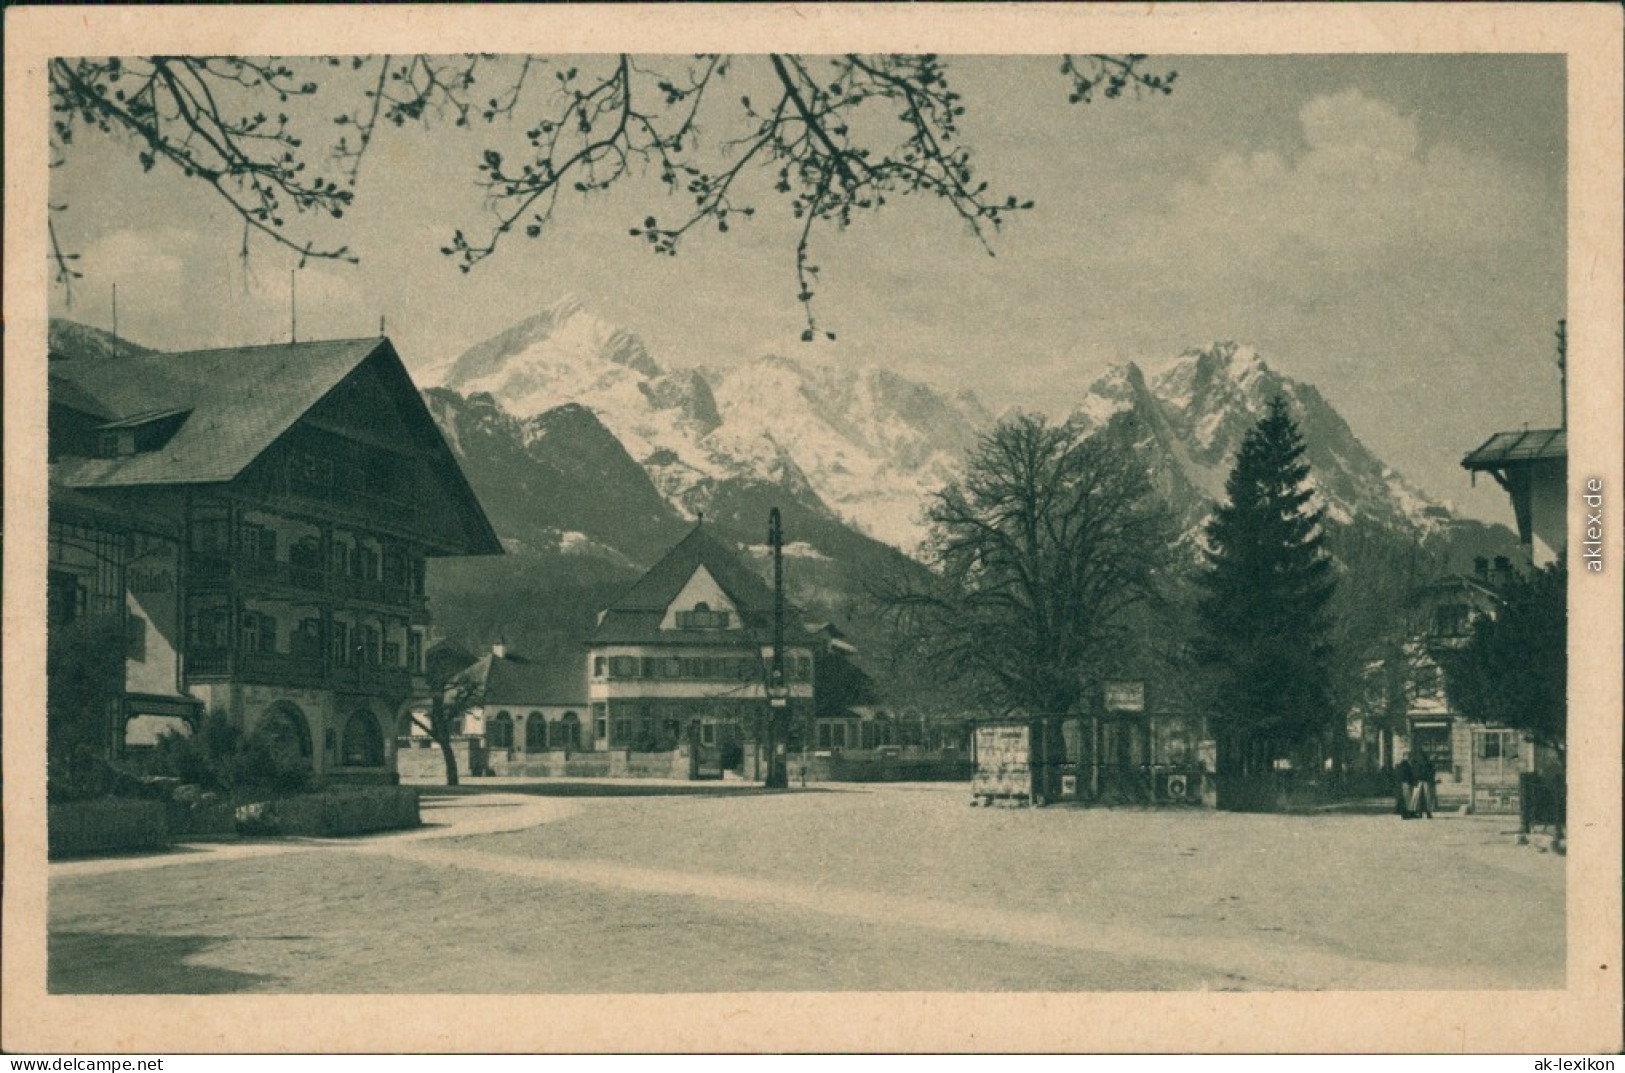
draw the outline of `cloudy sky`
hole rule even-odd
[[[374,147],[343,229],[310,233],[350,244],[362,263],[309,266],[299,273],[300,337],[372,335],[382,316],[409,365],[425,370],[569,293],[602,318],[638,332],[663,364],[736,362],[770,350],[838,362],[879,362],[939,384],[971,387],[993,408],[1015,405],[1063,415],[1110,363],[1131,359],[1153,369],[1214,338],[1253,344],[1279,372],[1317,385],[1369,446],[1431,494],[1477,516],[1510,521],[1504,495],[1488,481],[1472,491],[1458,460],[1495,429],[1556,423],[1559,406],[1552,335],[1565,303],[1565,82],[1562,56],[1189,57],[1152,62],[1179,72],[1172,96],[1071,106],[1050,58],[957,58],[949,68],[968,104],[963,137],[993,187],[1037,202],[996,237],[989,258],[943,205],[915,197],[818,240],[820,320],[839,340],[801,343],[788,208],[762,185],[755,219],[724,234],[696,234],[676,258],[656,257],[626,231],[647,216],[678,213],[652,179],[562,206],[553,231],[534,241],[518,237],[468,276],[438,252],[458,226],[476,233],[487,212],[473,183],[480,149],[512,144],[513,130],[393,130]],[[82,134],[52,178],[61,240],[83,256],[71,307],[57,290],[52,312],[109,328],[111,285],[118,284],[120,333],[153,347],[182,348],[286,339],[290,258],[262,241],[240,262],[241,225],[197,187],[160,168],[143,175],[128,145]],[[312,143],[333,135],[326,101],[301,119]]]

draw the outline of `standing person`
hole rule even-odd
[[[1433,818],[1435,802],[1437,771],[1431,759],[1424,755],[1415,769],[1417,806],[1414,810],[1427,818]]]
[[[1415,781],[1415,774],[1410,762],[1408,758],[1401,760],[1395,769],[1398,784],[1396,810],[1403,820],[1413,818],[1412,797]]]

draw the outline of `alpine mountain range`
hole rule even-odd
[[[783,512],[792,597],[808,614],[852,618],[864,575],[877,568],[911,569],[929,529],[924,516],[931,494],[956,476],[966,453],[998,418],[970,392],[943,390],[877,366],[850,366],[769,354],[729,367],[661,363],[634,332],[599,319],[578,300],[567,297],[450,359],[417,368],[425,400],[510,554],[499,559],[447,561],[430,577],[437,621],[449,636],[471,646],[502,640],[529,647],[570,642],[609,601],[701,517],[765,565],[767,513],[775,505]],[[1456,517],[1372,453],[1315,387],[1277,373],[1249,346],[1218,342],[1189,350],[1154,374],[1131,362],[1109,368],[1063,417],[1131,440],[1190,543],[1219,499],[1240,441],[1276,393],[1285,396],[1305,438],[1314,483],[1333,527],[1359,525],[1434,551],[1450,568],[1462,571],[1475,555],[1511,554],[1517,539],[1504,527]],[[71,321],[52,321],[52,354],[106,356],[143,348]]]

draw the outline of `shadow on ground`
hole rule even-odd
[[[250,990],[277,977],[190,964],[185,961],[225,941],[221,937],[194,935],[145,935],[90,932],[51,933],[48,943],[48,992],[55,994],[221,994]],[[286,936],[291,941],[301,937]]]
[[[425,806],[437,798],[444,797],[495,794],[549,797],[729,797],[767,796],[786,793],[803,794],[843,793],[847,791],[829,787],[811,787],[772,791],[753,784],[744,785],[720,783],[643,784],[630,781],[622,783],[590,783],[561,781],[556,783],[533,783],[463,784],[453,787],[438,785],[417,786]]]

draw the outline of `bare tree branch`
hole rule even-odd
[[[835,336],[820,330],[812,309],[820,270],[813,257],[818,232],[844,228],[896,197],[920,193],[944,202],[986,252],[1005,219],[1034,205],[1017,194],[995,195],[958,135],[966,104],[952,85],[947,64],[937,55],[774,55],[747,58],[763,66],[773,99],[759,106],[745,94],[730,102],[719,90],[741,58],[699,54],[676,69],[623,55],[552,64],[535,57],[435,56],[324,57],[301,61],[224,56],[55,59],[49,65],[53,156],[63,158],[80,127],[128,137],[147,171],[161,162],[210,187],[254,231],[307,259],[356,260],[348,249],[294,236],[287,210],[337,218],[352,204],[364,158],[378,142],[381,127],[449,120],[455,129],[500,122],[522,123],[529,150],[510,163],[493,147],[479,152],[477,178],[492,217],[483,229],[456,230],[443,250],[465,273],[492,256],[513,230],[535,239],[550,230],[562,194],[591,195],[652,171],[666,191],[686,196],[690,205],[669,223],[649,214],[629,230],[656,254],[674,255],[695,226],[712,223],[720,233],[757,212],[741,183],[760,170],[799,224],[793,250],[797,295],[805,313],[804,340]],[[1064,56],[1060,66],[1073,102],[1171,90],[1175,75],[1147,73],[1141,56]],[[309,150],[280,106],[297,99],[314,108],[322,68],[336,91],[355,95],[331,120],[339,133],[323,157]],[[338,167],[335,179],[308,165],[317,160]],[[62,271],[71,253],[55,261],[63,287],[74,277]],[[552,79],[531,77],[546,68]]]

